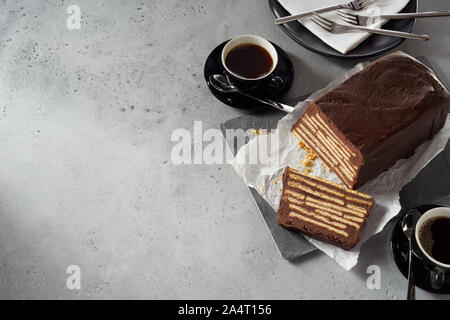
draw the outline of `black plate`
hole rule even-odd
[[[379,35],[372,35],[354,49],[344,55],[329,46],[311,32],[299,22],[295,21],[279,25],[291,38],[304,47],[314,52],[327,56],[343,58],[359,58],[372,56],[383,52],[393,48],[403,42],[405,39],[394,37]],[[398,20],[392,20],[386,23],[382,28],[406,32],[411,32],[415,24],[415,19],[400,19]],[[272,12],[274,18],[282,17],[290,14],[288,13],[277,0],[269,0],[269,6]],[[403,13],[412,12],[417,12],[418,6],[418,0],[411,0],[401,12]]]
[[[391,246],[394,260],[398,268],[405,278],[407,278],[408,270],[408,250],[409,244],[407,239],[403,233],[401,226],[401,219],[399,219],[393,231],[391,242]],[[446,279],[445,285],[440,290],[436,290],[431,287],[428,280],[429,273],[423,265],[417,253],[420,250],[413,241],[413,270],[416,286],[422,289],[433,293],[442,294],[450,294],[450,279]],[[429,210],[438,207],[443,207],[438,205],[424,205],[416,208],[422,215]]]
[[[246,88],[240,87],[241,90],[258,97],[264,97],[274,99],[278,99],[287,92],[292,84],[294,76],[294,70],[292,62],[287,53],[274,43],[272,43],[278,54],[278,64],[272,75],[279,76],[282,80],[283,85],[279,86],[274,86],[267,82],[262,81],[257,83],[258,85]],[[264,105],[244,96],[235,93],[227,94],[222,93],[214,89],[209,82],[209,76],[213,74],[224,74],[224,68],[221,59],[221,52],[228,40],[216,47],[210,54],[205,62],[204,71],[204,77],[209,89],[217,99],[228,105],[233,107],[250,109],[263,107]],[[235,85],[240,86],[236,82]]]

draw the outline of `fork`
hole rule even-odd
[[[367,26],[372,22],[374,18],[391,19],[405,19],[427,17],[439,17],[450,16],[450,11],[434,11],[428,12],[408,13],[385,15],[371,16],[355,14],[342,9],[338,9],[337,12],[340,18],[345,21],[352,24],[356,25]]]
[[[313,14],[312,21],[322,28],[331,33],[343,33],[347,31],[356,30],[385,35],[405,38],[417,40],[429,40],[430,37],[427,35],[423,35],[404,32],[395,31],[383,29],[364,27],[365,26],[349,25],[345,25],[334,22],[324,17],[317,14]]]
[[[281,24],[297,20],[302,17],[309,16],[315,13],[320,13],[334,10],[339,9],[350,9],[355,11],[359,11],[364,9],[376,2],[376,0],[354,0],[347,3],[338,4],[333,6],[326,7],[305,12],[276,19],[275,20],[275,24]]]

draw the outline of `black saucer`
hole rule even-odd
[[[273,85],[273,82],[267,81],[262,81],[255,85],[244,88],[235,83],[242,91],[255,96],[264,98],[277,99],[287,92],[292,84],[294,76],[294,70],[292,62],[287,53],[274,43],[272,43],[278,54],[278,64],[272,75],[282,78],[281,85]],[[225,41],[213,50],[208,57],[205,63],[204,70],[204,76],[208,87],[215,97],[224,103],[232,107],[252,109],[255,108],[259,108],[264,105],[244,96],[235,93],[225,94],[214,89],[209,82],[209,76],[213,74],[224,74],[224,68],[221,61],[221,53],[223,48],[228,41]]]
[[[391,242],[391,246],[394,260],[401,273],[407,278],[408,270],[408,240],[404,235],[401,226],[401,219],[399,219],[393,231]],[[415,242],[413,240],[413,259],[412,257],[413,265],[412,265],[415,281],[415,285],[420,288],[426,291],[439,294],[450,294],[450,279],[446,279],[444,286],[438,290],[432,288],[428,280],[429,274],[422,263],[417,253],[420,250]],[[424,205],[416,208],[422,215],[429,210],[438,207],[443,207],[438,205]]]

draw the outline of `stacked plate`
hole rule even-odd
[[[369,37],[354,49],[346,54],[341,53],[326,44],[303,25],[296,21],[279,25],[291,38],[304,47],[312,51],[323,55],[342,58],[362,58],[378,54],[391,49],[403,42],[406,39],[374,34]],[[384,25],[382,29],[387,29],[405,32],[411,32],[415,24],[415,19],[400,19],[398,20],[391,20]],[[278,0],[269,0],[269,6],[275,19],[290,15],[290,13],[280,4]],[[411,0],[400,13],[410,13],[417,12],[418,8],[418,0]]]

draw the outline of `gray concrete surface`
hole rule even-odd
[[[267,3],[263,0],[203,1],[118,1],[1,1],[0,6],[0,299],[21,299],[189,298],[322,299],[404,299],[406,282],[394,266],[388,250],[388,231],[377,236],[364,246],[359,265],[348,273],[323,254],[314,253],[293,264],[281,258],[244,184],[228,165],[172,165],[170,133],[179,127],[193,130],[193,121],[202,120],[204,129],[218,128],[218,124],[246,112],[224,106],[209,94],[202,77],[203,63],[210,50],[226,39],[239,34],[257,34],[276,42],[290,54],[294,61],[297,77],[287,99],[308,93],[323,86],[357,62],[325,58],[303,49],[273,24]],[[434,38],[428,42],[407,41],[399,47],[407,53],[426,56],[446,75],[450,74],[449,55],[449,19],[419,20],[414,31],[429,33]],[[80,31],[66,29],[67,7],[75,3],[81,8],[82,22]],[[69,290],[66,286],[66,267],[77,264],[81,269],[81,290]],[[373,263],[381,267],[381,290],[368,290],[366,268]],[[421,1],[422,10],[442,9],[450,10],[448,0]],[[419,290],[418,298],[449,298],[429,294]]]

